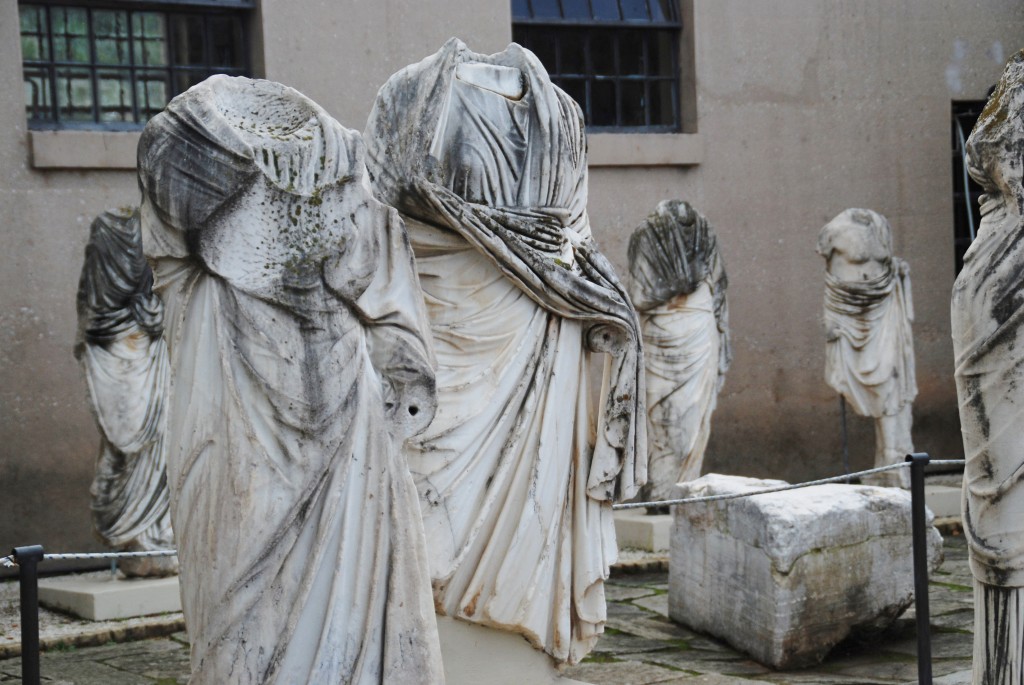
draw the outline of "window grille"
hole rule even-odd
[[[133,2],[113,0],[76,4],[43,1],[19,3],[24,82],[27,116],[31,129],[80,128],[136,129],[165,107],[171,98],[213,74],[247,75],[249,70],[246,22],[252,0]]]
[[[966,173],[964,145],[985,106],[986,100],[953,102],[952,107],[952,154],[955,268],[957,274],[962,268],[964,254],[975,238],[980,218],[980,199],[983,189]]]
[[[513,39],[536,54],[547,69],[553,81],[581,104],[588,127],[593,130],[677,131],[681,129],[679,70],[679,39],[682,26],[676,0],[512,0]]]

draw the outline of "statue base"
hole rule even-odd
[[[614,511],[614,517],[617,542],[619,549],[630,548],[653,552],[667,552],[670,548],[670,536],[672,521],[672,514],[647,515],[645,508],[637,508]]]
[[[589,685],[583,682],[571,679],[560,674],[549,655],[534,648],[520,635],[470,623],[443,616],[437,617],[446,685],[521,685],[526,682],[532,685]]]
[[[97,621],[130,618],[153,614],[182,611],[178,577],[174,576],[158,578],[126,578],[109,575],[63,576],[40,579],[38,593],[40,605],[62,611],[90,620]]]

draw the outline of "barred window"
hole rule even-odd
[[[245,22],[253,0],[227,0],[143,2],[116,1],[71,4],[47,0],[19,3],[22,54],[27,116],[31,129],[73,128],[137,129],[166,106],[171,98],[213,74],[247,75],[250,71]]]
[[[574,98],[582,107],[588,127],[593,130],[677,131],[681,129],[679,68],[679,42],[682,26],[676,0],[512,0],[513,39],[536,54],[549,72],[553,81]]]

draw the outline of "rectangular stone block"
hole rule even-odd
[[[777,668],[794,668],[814,664],[854,630],[878,630],[889,624],[912,603],[913,595],[911,503],[909,492],[896,488],[843,485],[825,485],[720,502],[683,505],[674,508],[669,580],[669,612],[671,619],[724,640],[765,664]],[[694,481],[677,485],[677,498],[747,492],[784,484],[784,482],[710,474]],[[932,527],[929,531],[930,571],[941,563],[941,535]]]
[[[636,549],[654,552],[665,552],[669,550],[672,519],[671,514],[647,515],[646,510],[642,508],[619,510],[614,513],[616,538],[619,549]]]
[[[98,621],[127,618],[169,612],[181,612],[181,603],[178,578],[174,576],[159,578],[137,578],[61,576],[39,580],[39,603],[46,607],[63,611],[91,620]]]

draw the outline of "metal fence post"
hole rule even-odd
[[[40,544],[13,548],[12,553],[19,567],[19,584],[20,596],[22,681],[23,685],[40,685],[40,677],[38,586],[38,574],[37,563],[43,560],[44,550]]]
[[[910,462],[911,476],[913,559],[914,573],[914,591],[917,632],[918,685],[932,685],[929,601],[928,593],[927,528],[924,485],[925,467],[930,461],[928,453],[915,453],[907,456],[905,461]]]

